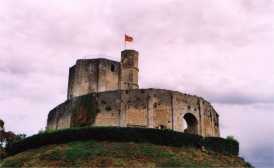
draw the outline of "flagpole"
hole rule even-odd
[[[126,50],[126,41],[124,39],[124,50]]]
[[[124,39],[124,50],[126,50],[126,39],[125,38],[126,34],[125,32]]]

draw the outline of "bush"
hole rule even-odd
[[[205,137],[203,141],[203,144],[206,149],[221,153],[227,154],[238,155],[239,151],[239,144],[236,140],[231,138],[227,139],[225,139],[218,137]]]
[[[37,134],[22,140],[22,141],[9,145],[7,149],[9,156],[26,150],[40,147],[44,145],[55,144],[60,144],[69,142],[74,141],[84,141],[94,139],[92,140],[99,141],[122,142],[149,143],[159,145],[163,145],[181,147],[181,146],[199,148],[203,145],[208,149],[218,152],[229,154],[238,155],[238,143],[234,141],[221,138],[202,138],[201,136],[190,134],[167,130],[163,130],[144,128],[132,128],[110,127],[86,127],[84,128],[69,128],[71,129],[58,130],[54,132],[46,132],[42,134]]]

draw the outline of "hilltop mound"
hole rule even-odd
[[[86,127],[84,128],[65,129],[52,132],[41,133],[27,138],[23,140],[8,146],[7,151],[10,156],[0,163],[5,167],[27,167],[31,166],[48,167],[54,166],[55,167],[81,166],[98,167],[189,167],[247,167],[250,165],[242,159],[238,157],[239,145],[237,141],[232,139],[225,139],[218,137],[203,137],[196,135],[166,130],[135,128],[105,127]]]
[[[91,140],[89,141],[77,141],[64,144],[54,145],[49,145],[34,149],[29,150],[15,155],[5,159],[2,163],[2,167],[28,167],[32,166],[39,167],[69,167],[74,166],[87,167],[249,167],[249,164],[237,156],[220,154],[215,152],[204,151],[190,147],[175,147],[155,145],[147,143],[114,142],[100,142]]]

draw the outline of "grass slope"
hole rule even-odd
[[[172,147],[155,145],[147,143],[113,142],[98,142],[92,140],[88,141],[78,141],[64,144],[44,146],[36,149],[29,150],[7,158],[0,163],[0,167],[73,167],[79,166],[82,167],[154,167],[210,167],[249,167],[250,165],[240,158],[236,156],[217,153],[206,151],[201,151],[201,150],[189,147]]]

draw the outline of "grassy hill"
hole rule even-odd
[[[37,134],[12,144],[8,146],[7,151],[9,157],[0,162],[0,167],[29,167],[33,166],[38,167],[69,167],[73,166],[90,167],[249,167],[250,165],[238,156],[239,148],[239,144],[236,140],[229,138],[226,139],[218,137],[203,137],[196,135],[167,130],[150,129],[142,128],[101,127],[88,127],[84,128],[75,128]]]
[[[179,147],[163,146],[146,143],[115,142],[106,142],[104,141],[98,142],[92,140],[88,141],[77,141],[64,144],[43,146],[39,148],[26,151],[7,158],[1,163],[3,167],[28,167],[32,166],[39,167],[66,167],[70,166],[91,167],[247,167],[251,166],[238,156],[230,155],[226,155],[209,151],[204,151],[190,147]]]

